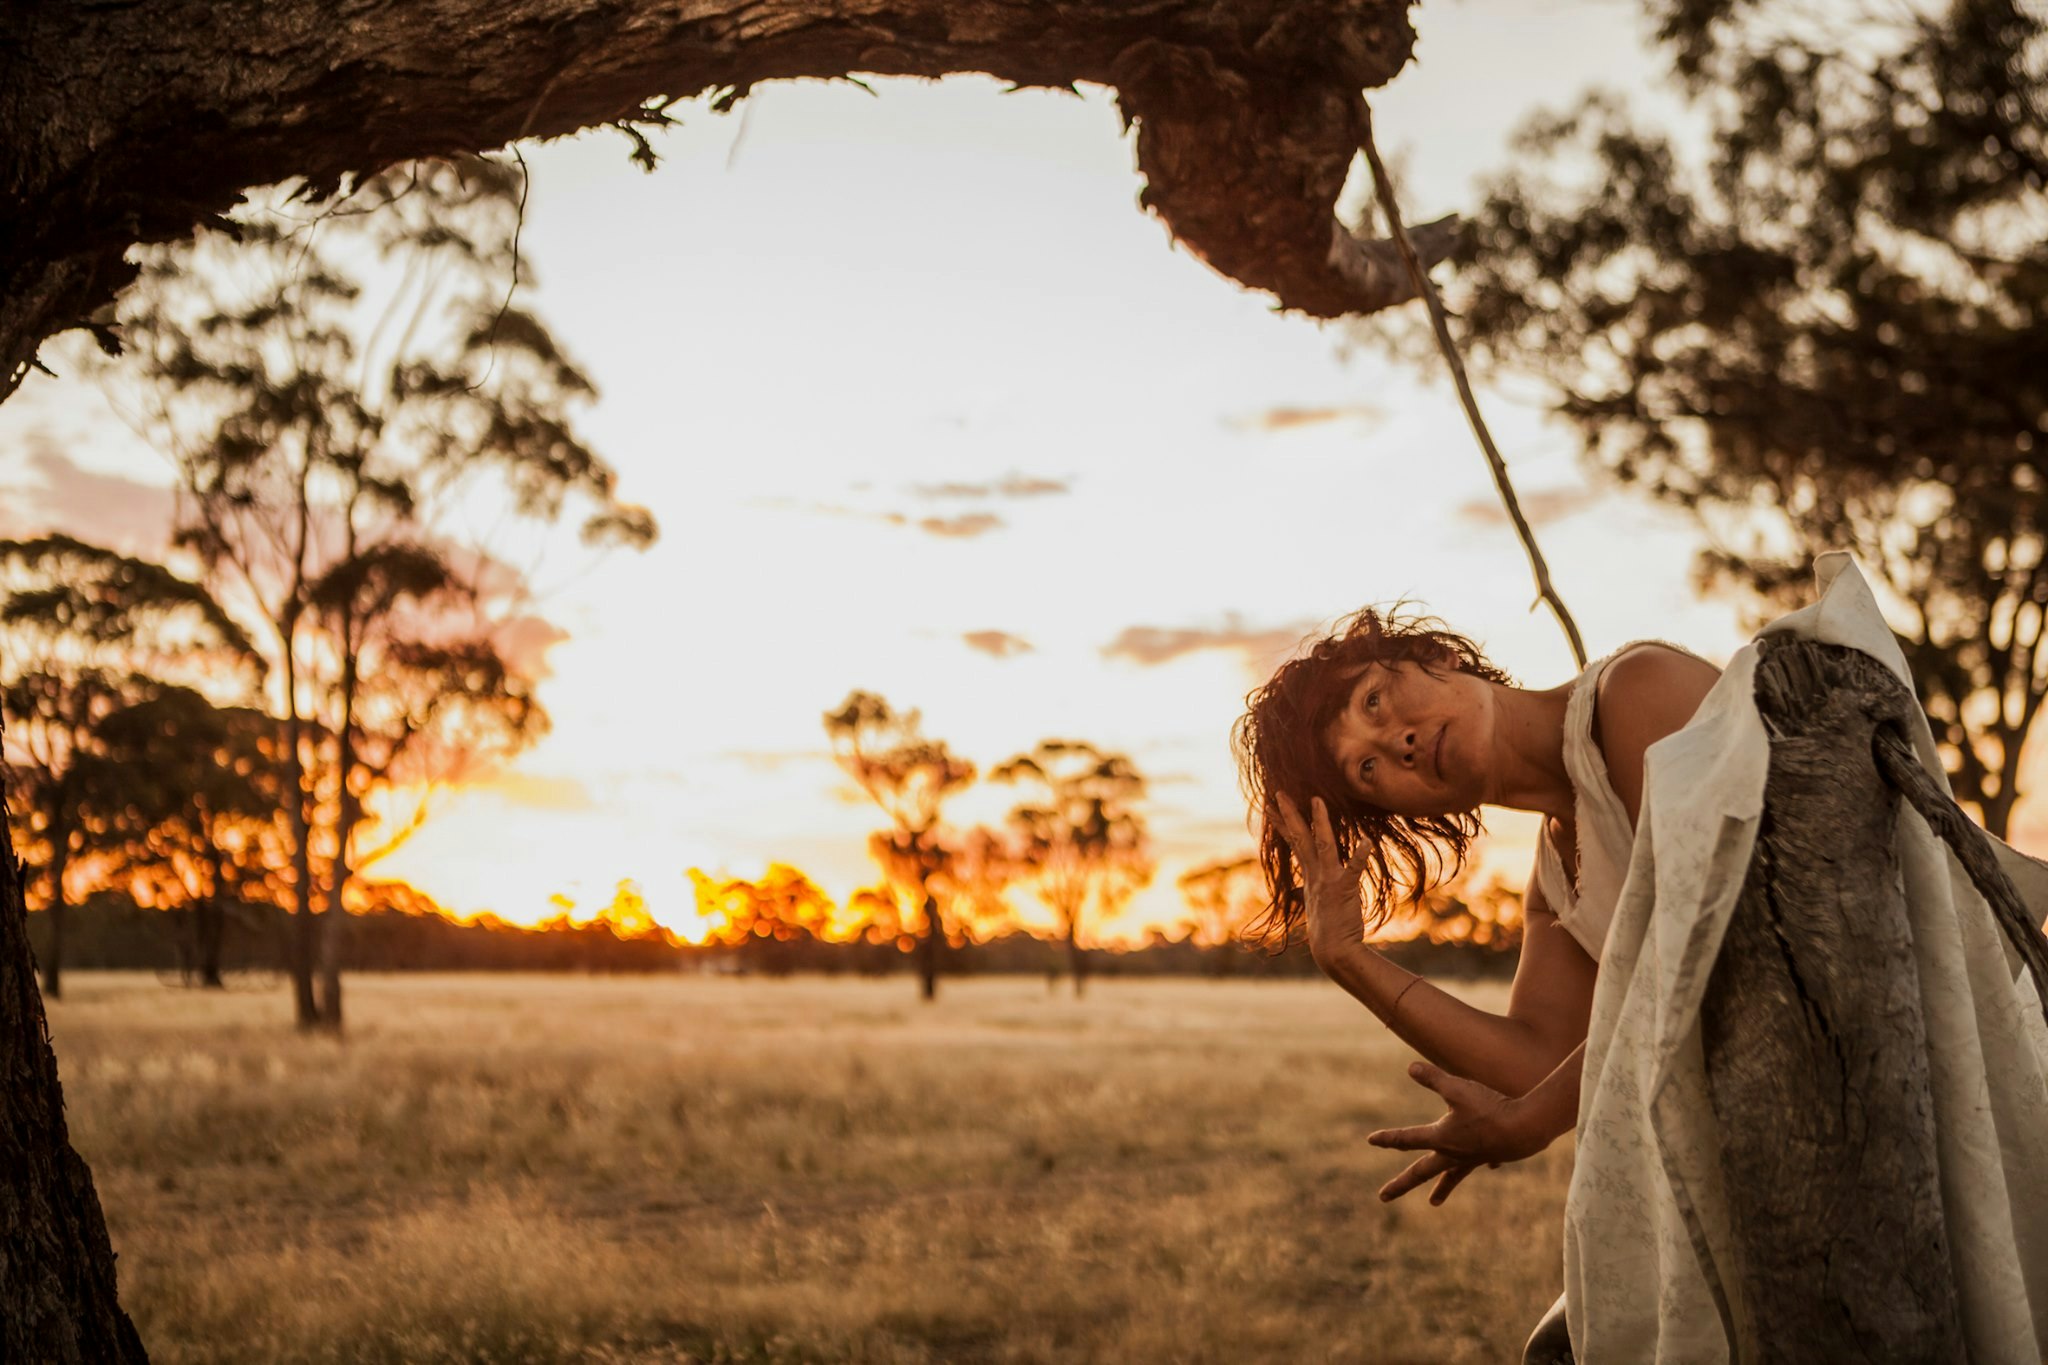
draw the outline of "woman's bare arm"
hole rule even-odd
[[[1584,1023],[1578,1047],[1527,1093],[1482,1085],[1417,1063],[1410,1075],[1445,1099],[1448,1111],[1431,1125],[1374,1132],[1367,1140],[1377,1145],[1425,1153],[1380,1190],[1381,1199],[1397,1198],[1431,1179],[1438,1180],[1430,1201],[1439,1205],[1471,1170],[1532,1155],[1575,1126],[1582,1084]],[[1673,649],[1643,648],[1625,654],[1606,669],[1597,698],[1596,732],[1612,785],[1624,804],[1632,828],[1639,822],[1648,746],[1687,724],[1718,678],[1718,669]]]
[[[1283,795],[1279,816],[1308,878],[1307,910],[1309,946],[1319,966],[1420,1054],[1451,1071],[1515,1095],[1533,1088],[1583,1039],[1590,1005],[1595,965],[1550,912],[1531,879],[1522,956],[1505,1015],[1474,1008],[1396,964],[1364,941],[1357,873],[1338,860],[1326,809],[1316,800],[1309,824]]]
[[[1596,966],[1549,909],[1532,881],[1525,902],[1524,942],[1505,1014],[1477,1009],[1392,962],[1363,942],[1335,945],[1315,955],[1324,972],[1375,1013],[1401,1039],[1430,1062],[1507,1094],[1520,1095],[1538,1084],[1585,1036]]]

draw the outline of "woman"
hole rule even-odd
[[[1642,798],[1645,750],[1685,725],[1720,675],[1712,665],[1673,646],[1639,641],[1593,664],[1570,683],[1539,692],[1514,686],[1469,640],[1428,619],[1366,609],[1279,671],[1251,696],[1234,736],[1247,797],[1265,813],[1259,854],[1273,903],[1262,928],[1281,943],[1301,930],[1318,965],[1428,1061],[1411,1067],[1411,1076],[1443,1097],[1450,1110],[1433,1125],[1373,1133],[1374,1144],[1425,1153],[1379,1192],[1392,1200],[1435,1177],[1431,1203],[1440,1203],[1473,1168],[1531,1156],[1575,1124],[1579,1073],[1602,941],[1618,895]],[[1486,804],[1531,811],[1545,817],[1527,897],[1521,958],[1504,1015],[1475,1009],[1388,960],[1365,941],[1397,898],[1414,899],[1460,867]]]

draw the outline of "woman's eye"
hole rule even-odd
[[[1380,697],[1380,693],[1376,690],[1369,693],[1367,699],[1366,704],[1368,709],[1376,709],[1378,705]]]
[[[1369,781],[1372,776],[1376,760],[1372,759],[1365,759],[1360,766],[1360,775],[1362,780]]]

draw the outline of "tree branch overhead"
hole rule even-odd
[[[1413,297],[1406,278],[1336,221],[1334,209],[1365,123],[1361,91],[1386,83],[1412,55],[1408,0],[688,0],[381,0],[345,7],[332,0],[182,0],[95,9],[31,0],[10,15],[11,38],[0,59],[0,289],[0,394],[12,388],[45,335],[81,323],[132,277],[120,256],[133,242],[175,239],[232,207],[245,187],[302,177],[316,194],[405,159],[483,150],[606,124],[642,126],[661,102],[710,92],[728,102],[773,79],[985,73],[1027,87],[1112,86],[1136,137],[1144,201],[1193,252],[1225,275],[1273,294],[1280,307],[1325,317],[1372,310]]]

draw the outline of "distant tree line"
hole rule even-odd
[[[617,973],[702,972],[757,977],[803,974],[886,976],[920,973],[913,941],[874,937],[832,938],[811,930],[720,935],[703,944],[686,943],[657,929],[634,932],[609,921],[574,922],[567,916],[527,927],[485,917],[465,922],[424,906],[416,892],[352,914],[341,967],[347,971],[507,971]],[[67,911],[69,951],[73,969],[154,971],[171,984],[198,984],[202,966],[195,949],[191,911],[145,908],[117,892],[95,891]],[[1092,977],[1182,976],[1239,979],[1320,979],[1312,961],[1303,953],[1273,954],[1230,940],[1216,942],[1186,934],[1184,925],[1133,945],[1088,950]],[[288,975],[289,911],[268,904],[227,904],[213,961],[216,985],[269,987]],[[1070,968],[1067,945],[1013,928],[985,939],[961,938],[949,945],[945,962],[949,976],[1026,975],[1056,984]],[[1424,935],[1387,946],[1389,955],[1411,969],[1435,976],[1503,978],[1513,973],[1512,936],[1485,941]],[[28,916],[30,939],[39,955],[49,945],[52,915],[44,910]]]

